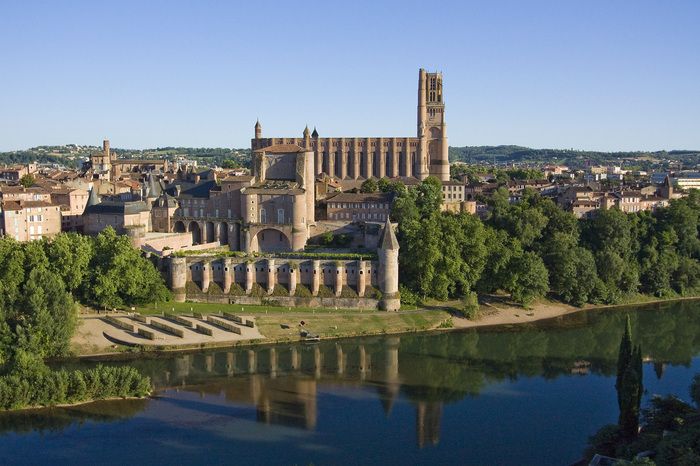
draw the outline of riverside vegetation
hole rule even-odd
[[[620,344],[618,359],[617,379],[615,384],[620,412],[618,423],[604,426],[593,436],[589,439],[589,447],[586,453],[587,461],[596,453],[607,456],[628,459],[632,464],[647,465],[695,465],[700,463],[700,373],[694,376],[690,389],[690,395],[695,407],[673,395],[664,397],[654,396],[651,400],[649,407],[641,411],[642,424],[640,429],[640,406],[643,393],[643,366],[640,346],[633,348],[630,319],[628,315],[625,331]]]
[[[54,239],[19,243],[7,236],[0,239],[0,408],[7,409],[78,402],[111,397],[144,396],[150,392],[150,380],[129,367],[99,367],[85,371],[53,371],[44,363],[46,359],[66,356],[77,321],[76,301],[106,307],[140,304],[153,299],[168,300],[169,293],[156,269],[132,247],[126,237],[116,235],[113,229],[109,228],[93,238],[74,234],[59,234]]]
[[[698,237],[698,223],[700,216],[700,193],[693,191],[685,198],[670,201],[669,207],[627,215],[617,209],[602,210],[592,219],[578,219],[535,191],[526,190],[520,203],[510,204],[508,190],[501,186],[487,201],[491,211],[485,221],[466,213],[441,212],[442,191],[439,179],[430,176],[414,189],[408,189],[400,183],[380,181],[376,189],[397,194],[391,218],[399,224],[401,296],[404,304],[415,304],[427,298],[442,300],[459,298],[473,300],[472,292],[491,293],[501,290],[509,293],[514,301],[526,305],[548,294],[564,302],[578,306],[586,304],[615,304],[633,300],[641,294],[662,298],[696,295],[700,289],[700,241]]]

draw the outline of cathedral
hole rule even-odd
[[[417,137],[319,137],[315,127],[312,133],[306,127],[301,138],[263,138],[261,125],[259,121],[255,123],[255,136],[251,141],[252,151],[261,150],[271,146],[286,144],[292,144],[311,150],[314,155],[314,175],[325,175],[343,180],[359,180],[371,178],[396,178],[407,177],[422,180],[429,176],[435,176],[442,181],[449,181],[449,171],[447,129],[444,110],[443,83],[442,73],[430,73],[420,68],[418,84]]]

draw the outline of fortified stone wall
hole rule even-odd
[[[361,308],[392,308],[383,305],[382,288],[384,281],[379,261],[361,260],[316,260],[269,258],[252,259],[228,257],[192,256],[188,257],[169,257],[164,259],[162,264],[176,301],[198,301],[228,303],[260,304],[264,301],[286,306]]]

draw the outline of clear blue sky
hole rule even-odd
[[[13,150],[43,144],[99,144],[107,136],[115,147],[144,148],[162,146],[248,147],[256,118],[260,118],[265,136],[300,136],[305,124],[316,125],[321,136],[415,136],[417,68],[443,70],[450,145],[520,144],[525,146],[603,150],[700,149],[700,0],[472,1],[367,1],[273,2],[259,1],[57,1],[3,0],[0,4],[0,150]]]

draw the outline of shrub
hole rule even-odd
[[[33,372],[15,373],[0,377],[0,409],[9,410],[37,406],[51,406],[64,403],[83,402],[115,397],[141,397],[149,395],[151,391],[150,377],[142,376],[135,368],[128,366],[100,366],[83,371],[50,370],[46,369]]]
[[[463,302],[462,315],[469,320],[473,320],[478,319],[480,314],[479,310],[479,306],[477,294],[474,292],[469,292],[464,296]]]
[[[312,297],[312,293],[310,289],[306,286],[305,285],[297,284],[297,285],[294,296],[297,297],[309,298]]]
[[[400,301],[402,305],[420,305],[421,303],[420,297],[418,295],[402,284],[399,287],[400,297]]]

